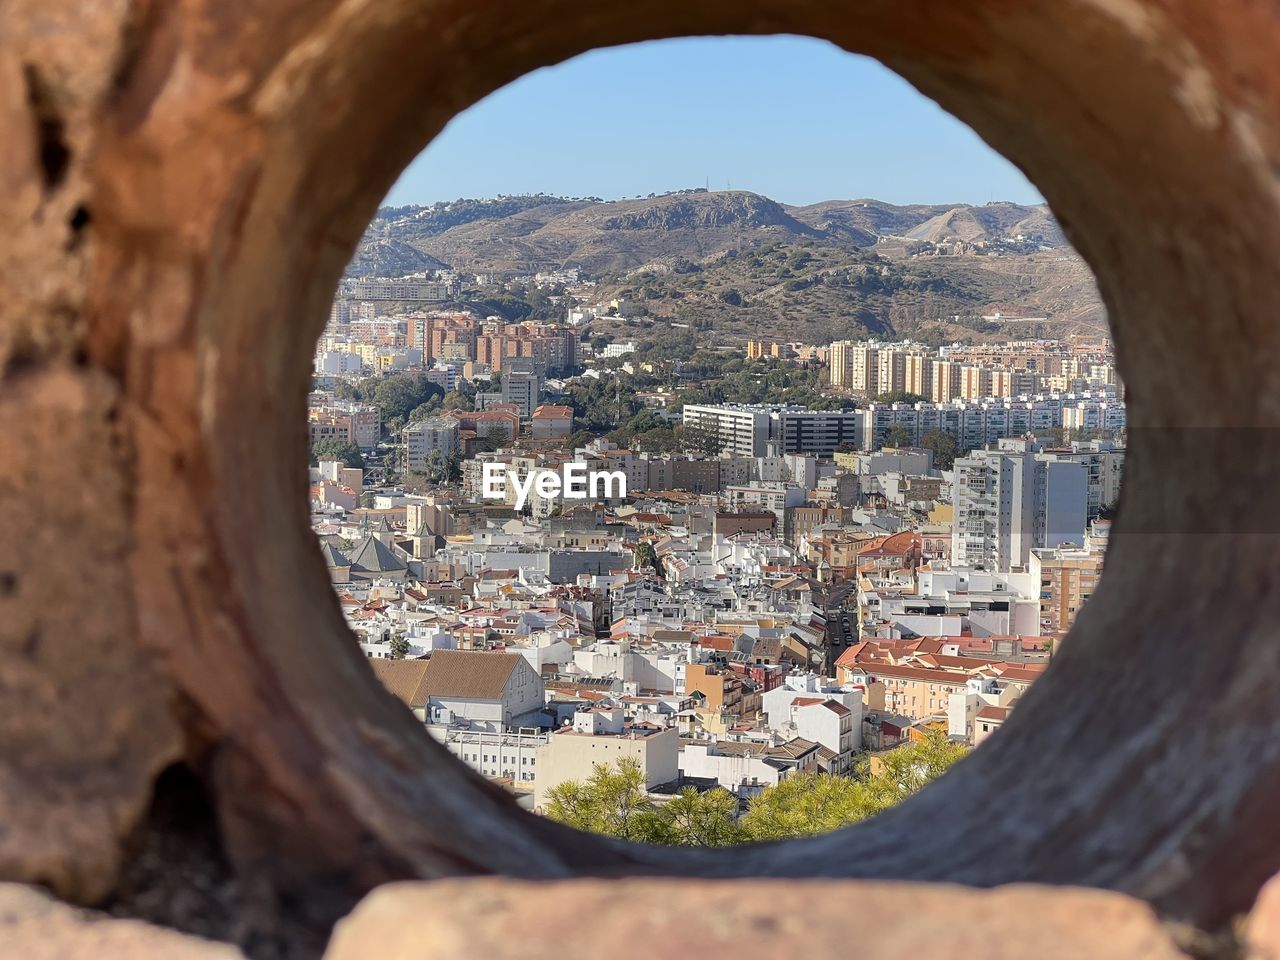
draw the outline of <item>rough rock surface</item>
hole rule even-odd
[[[119,919],[62,904],[38,889],[18,884],[0,883],[0,956],[6,960],[163,960],[243,960],[243,954],[233,946],[187,936],[139,921]]]
[[[680,943],[701,960],[791,960],[796,957],[858,956],[859,960],[1026,960],[1185,960],[1146,904],[1117,894],[1080,889],[1014,886],[981,892],[944,885],[847,881],[562,881],[539,883],[481,879],[388,885],[373,892],[336,929],[324,960],[418,960],[427,956],[437,960],[562,960],[566,957],[607,956],[615,960],[650,960]]]
[[[0,877],[44,884],[78,903],[110,902],[139,856],[166,784],[197,780],[213,812],[202,830],[220,866],[201,889],[235,890],[234,925],[257,952],[309,952],[364,893],[385,880],[499,874],[528,878],[634,874],[909,879],[981,886],[1033,881],[1110,888],[1149,900],[1167,918],[1215,930],[1231,925],[1280,866],[1280,649],[1274,624],[1280,578],[1272,439],[1280,405],[1280,11],[1260,0],[720,0],[629,3],[559,0],[2,0],[0,23],[0,513],[6,523],[0,587]],[[643,849],[582,837],[530,817],[451,757],[377,683],[346,630],[308,526],[303,470],[309,354],[342,269],[380,199],[407,163],[460,110],[522,74],[595,47],[668,36],[737,32],[810,34],[882,60],[974,129],[1030,175],[1099,279],[1129,392],[1129,470],[1104,579],[1051,668],[991,742],[937,784],[873,823],[763,852]],[[181,861],[170,873],[144,871],[158,911],[196,868]]]
[[[1244,925],[1243,941],[1246,947],[1246,960],[1280,960],[1280,874],[1264,885],[1255,904]]]

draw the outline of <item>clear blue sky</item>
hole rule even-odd
[[[972,131],[875,61],[852,55],[822,41],[796,37],[717,37],[662,41],[594,51],[557,66],[539,70],[494,93],[454,120],[408,169],[387,197],[392,205],[524,193],[615,198],[711,184],[711,189],[749,189],[790,204],[871,197],[891,202],[1041,202],[1038,192],[1015,168],[984,144]]]

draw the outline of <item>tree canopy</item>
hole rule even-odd
[[[586,782],[567,781],[550,790],[546,814],[554,820],[584,830],[622,839],[669,845],[725,845],[744,840],[736,823],[737,799],[722,788],[701,794],[690,787],[666,804],[658,805],[647,794],[644,775],[638,762],[631,758],[621,758],[613,767],[598,763]]]
[[[624,757],[613,767],[598,763],[587,781],[567,781],[551,789],[545,815],[570,826],[618,838],[669,845],[718,846],[755,841],[770,841],[821,834],[873,816],[900,802],[942,774],[966,753],[966,748],[949,740],[944,732],[934,731],[921,741],[876,756],[874,773],[865,758],[853,778],[808,772],[796,774],[767,789],[752,800],[745,815],[738,819],[738,798],[720,787],[702,794],[690,787],[665,803],[655,803],[648,795],[642,770],[635,760]]]
[[[442,397],[444,393],[442,388],[428,380],[423,373],[395,374],[380,379],[373,388],[370,399],[379,408],[383,422],[394,420],[407,421],[415,409],[426,403],[433,397]]]
[[[338,459],[347,467],[364,469],[365,465],[363,456],[357,445],[349,441],[332,438],[325,438],[316,442],[311,449],[312,458],[318,463],[320,459]]]
[[[871,762],[862,760],[857,776],[849,778],[813,773],[790,777],[756,797],[742,820],[742,828],[755,840],[776,840],[818,834],[869,818],[897,804],[942,774],[966,753],[966,748],[949,740],[944,732],[934,731],[921,741],[876,756],[876,772],[871,772]]]
[[[885,403],[893,403],[897,402],[908,403],[912,403],[923,402],[927,400],[924,396],[901,389],[882,392],[875,398],[878,402]]]
[[[960,448],[955,438],[950,432],[935,428],[925,432],[921,438],[921,446],[932,451],[934,467],[941,470],[948,470],[952,468],[955,460],[960,454]]]
[[[911,430],[905,424],[895,423],[886,431],[882,447],[900,447],[909,446],[912,442],[913,438]]]

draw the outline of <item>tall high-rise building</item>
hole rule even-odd
[[[989,395],[990,387],[990,368],[980,364],[972,363],[964,363],[959,366],[959,395],[961,399],[972,400],[981,399]]]
[[[908,392],[927,399],[931,397],[933,382],[933,357],[922,353],[913,352],[907,354],[904,363],[904,389]]]
[[[908,354],[906,350],[897,348],[884,348],[878,352],[876,367],[877,373],[874,393],[880,394],[892,391],[900,391],[905,389],[906,377],[906,362]]]
[[[932,383],[929,398],[933,403],[946,403],[959,397],[960,383],[960,364],[952,361],[944,360],[933,360],[932,365]]]
[[[522,421],[530,420],[539,403],[545,368],[542,362],[531,357],[507,357],[501,376],[501,402],[515,405]]]
[[[829,377],[831,386],[842,389],[852,389],[853,359],[853,350],[860,345],[853,341],[845,340],[833,342],[830,346],[829,365]]]
[[[1032,549],[1084,545],[1088,502],[1087,471],[1083,464],[1038,451],[1031,441],[1010,439],[1000,441],[995,449],[977,450],[955,461],[953,487],[954,519],[951,556],[953,564],[1002,570],[1028,565]]]
[[[871,396],[881,392],[879,384],[879,363],[880,351],[877,346],[865,343],[856,343],[851,351],[850,389]]]

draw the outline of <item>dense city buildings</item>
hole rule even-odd
[[[740,376],[653,355],[637,338],[592,339],[593,324],[632,315],[628,302],[561,302],[566,323],[503,320],[444,305],[429,312],[411,297],[393,312],[371,282],[348,286],[317,349],[309,422],[317,459],[310,478],[314,527],[342,610],[382,682],[450,753],[545,813],[563,785],[585,783],[602,765],[633,770],[641,790],[659,804],[687,789],[728,791],[740,812],[788,780],[822,773],[842,778],[866,776],[864,764],[937,735],[969,749],[996,734],[1097,586],[1123,470],[1125,411],[1108,344],[1042,340],[929,348],[913,342],[838,341],[826,346],[747,339]],[[624,486],[598,488],[582,502],[565,499],[561,482],[569,467],[605,474]],[[547,271],[534,286],[559,291],[569,278]],[[485,490],[489,474],[507,479],[498,497]],[[791,385],[802,375],[817,387],[804,394]]]
[[[946,403],[918,402],[869,403],[856,411],[856,446],[864,451],[882,447],[894,431],[905,445],[919,445],[930,432],[939,431],[949,434],[963,449],[984,445],[1003,438],[1055,431],[1067,438],[1084,438],[1121,432],[1126,426],[1125,408],[1115,395],[1114,388],[1107,387],[1080,393],[1040,394],[1015,398],[954,400]]]

